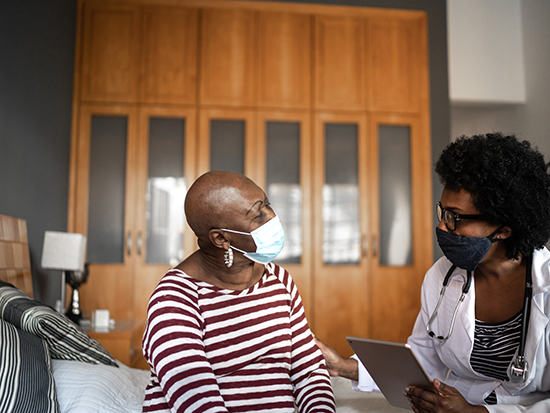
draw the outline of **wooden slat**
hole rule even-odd
[[[27,228],[25,220],[4,215],[0,215],[0,279],[1,279],[14,285],[33,298],[32,279],[28,243]]]

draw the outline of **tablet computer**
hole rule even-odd
[[[416,357],[411,347],[407,344],[347,336],[346,339],[389,403],[394,406],[412,410],[407,399],[403,394],[405,386],[412,385],[435,392],[430,378]]]

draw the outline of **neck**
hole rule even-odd
[[[522,256],[518,259],[508,259],[504,253],[500,254],[493,254],[481,262],[474,272],[476,279],[484,278],[488,279],[507,280],[516,278],[524,275],[525,271],[525,260]]]
[[[264,271],[264,267],[245,258],[241,260],[235,259],[233,265],[229,268],[226,267],[223,260],[223,256],[200,249],[194,253],[178,267],[180,269],[196,279],[207,282],[220,288],[240,291],[252,287],[262,276]]]

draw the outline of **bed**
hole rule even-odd
[[[126,413],[141,412],[145,388],[149,379],[149,371],[131,368],[116,360],[98,343],[63,315],[33,299],[33,294],[26,221],[0,214],[0,412],[5,413],[112,413]],[[354,392],[348,380],[336,377],[332,381],[335,393],[338,413],[350,413],[371,412],[378,413],[403,412],[403,410],[391,407],[382,395]]]
[[[32,282],[27,236],[26,221],[0,214],[0,412],[7,413],[82,413],[105,412],[121,413],[140,412],[149,375],[149,371],[131,368],[114,359],[104,348],[63,315],[33,299]]]

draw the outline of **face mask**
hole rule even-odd
[[[277,215],[276,216],[255,230],[249,233],[225,229],[221,229],[230,232],[252,236],[257,248],[255,252],[246,252],[230,245],[231,248],[244,254],[244,256],[253,261],[262,264],[267,264],[277,257],[283,248],[284,244],[285,236],[284,230]]]
[[[494,235],[501,229],[498,229],[487,237],[475,237],[463,236],[452,233],[436,228],[437,241],[444,254],[453,264],[462,269],[469,271],[473,271],[488,252],[493,242],[497,241],[497,239],[493,239]]]

